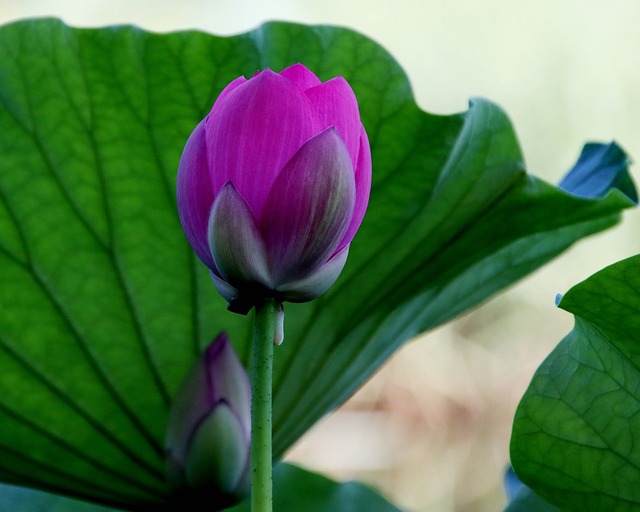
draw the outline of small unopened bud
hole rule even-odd
[[[226,334],[222,333],[217,337],[190,371],[174,399],[166,432],[167,474],[177,502],[193,504],[202,501],[202,507],[208,510],[221,510],[237,502],[250,492],[250,450],[251,394],[249,381],[246,372],[235,354]]]

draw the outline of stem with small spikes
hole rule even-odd
[[[251,379],[252,395],[251,426],[251,467],[252,471],[251,488],[251,512],[272,512],[272,384],[274,341],[276,336],[276,329],[278,312],[282,309],[280,304],[274,299],[265,299],[255,306],[255,324]]]

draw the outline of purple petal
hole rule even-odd
[[[297,63],[283,70],[279,74],[289,79],[295,86],[301,90],[305,90],[320,85],[322,82],[316,75],[303,65],[301,63]]]
[[[276,180],[266,203],[260,226],[265,239],[273,281],[277,287],[293,280],[301,279],[325,263],[333,253],[344,235],[351,220],[355,203],[355,184],[351,161],[342,140],[335,129],[331,127],[307,141],[286,165]]]
[[[211,403],[217,403],[223,401],[230,405],[248,440],[250,433],[250,410],[251,392],[250,385],[246,371],[240,362],[226,334],[222,332],[208,348],[204,355],[208,372],[211,397]]]
[[[213,194],[209,180],[209,173],[207,165],[207,157],[204,126],[206,121],[202,120],[196,127],[187,141],[180,160],[177,178],[177,201],[179,217],[184,231],[189,242],[197,256],[210,268],[214,268],[214,263],[210,253],[207,241],[207,228],[209,213],[213,199]]]
[[[262,238],[250,208],[244,199],[238,192],[232,182],[227,182],[214,201],[209,220],[208,231],[209,236],[208,241],[212,256],[220,276],[233,287],[241,289],[246,286],[260,285],[271,288],[271,282],[264,245]]]
[[[207,370],[201,358],[190,370],[174,398],[166,431],[165,446],[170,451],[177,461],[184,462],[190,437],[196,426],[210,410],[211,405]]]
[[[336,77],[323,84],[304,91],[315,108],[316,114],[322,125],[322,129],[332,126],[336,127],[347,148],[355,169],[358,156],[358,152],[362,127],[356,98],[349,84],[341,77]]]
[[[362,126],[359,149],[359,153],[355,170],[356,202],[353,216],[347,231],[337,250],[340,250],[351,242],[360,226],[365,214],[368,204],[370,194],[372,174],[372,164],[370,147],[367,134]]]
[[[299,280],[289,282],[277,288],[277,291],[281,293],[285,300],[292,302],[304,302],[312,300],[318,297],[324,293],[332,286],[339,276],[346,262],[348,254],[349,246],[347,245],[330,259],[330,260],[317,270],[307,277]]]
[[[304,94],[287,78],[278,75],[269,70],[265,70],[257,76],[238,86],[217,103],[208,118],[206,125],[209,167],[214,191],[220,190],[227,181],[232,181],[239,192],[251,207],[256,217],[260,218],[268,193],[279,172],[300,146],[322,128],[314,116],[313,108]]]
[[[244,76],[240,76],[229,83],[220,93],[216,99],[212,108],[212,112],[218,108],[222,105],[227,95],[237,88],[239,86],[247,82],[247,80]]]
[[[251,394],[248,376],[233,349],[225,333],[221,333],[211,344],[188,373],[176,395],[171,409],[166,433],[165,446],[168,454],[170,483],[178,487],[207,488],[235,494],[238,484],[243,480],[250,443],[250,418]]]
[[[166,445],[177,459],[183,461],[193,432],[202,420],[223,399],[235,409],[240,422],[246,426],[244,430],[250,429],[250,386],[246,372],[237,357],[225,332],[219,334],[190,370],[175,396],[166,433]]]

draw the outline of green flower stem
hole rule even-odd
[[[276,317],[279,305],[274,299],[266,299],[255,307],[255,324],[251,379],[252,395],[251,428],[251,465],[252,469],[251,492],[251,512],[272,512],[272,383],[274,340],[276,325]]]

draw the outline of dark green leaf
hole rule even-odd
[[[0,510],[9,512],[113,512],[115,509],[105,507],[50,494],[45,492],[22,487],[0,484]]]
[[[370,489],[362,484],[355,482],[337,483],[322,476],[292,465],[281,463],[274,467],[274,496],[273,507],[275,511],[290,512],[302,511],[307,512],[400,512],[400,510]],[[228,512],[250,512],[250,505],[248,501],[228,510]]]
[[[453,318],[548,261],[580,238],[615,224],[632,201],[617,189],[594,201],[573,197],[526,174],[514,131],[504,113],[489,101],[475,100],[465,114],[441,116],[428,115],[416,106],[404,73],[382,47],[346,29],[271,23],[247,34],[225,38],[194,32],[159,35],[129,27],[83,30],[69,28],[55,20],[31,20],[0,28],[0,396],[0,477],[5,480],[128,507],[165,502],[168,491],[164,481],[163,436],[170,400],[186,371],[204,347],[220,330],[227,330],[245,365],[250,358],[251,319],[229,313],[211,285],[207,272],[186,243],[175,212],[174,183],[177,164],[185,140],[229,80],[267,66],[277,70],[301,60],[325,79],[341,73],[353,84],[373,147],[374,175],[369,212],[353,244],[345,271],[330,293],[311,304],[287,305],[286,340],[275,356],[274,451],[278,457],[320,417],[346,399],[408,338]]]
[[[542,496],[563,509],[584,512],[608,511],[619,512],[640,510],[640,414],[640,267],[640,255],[606,268],[570,290],[558,305],[575,315],[576,323],[572,332],[559,344],[538,369],[517,410],[511,444],[512,463],[520,478]]]
[[[400,512],[400,510],[367,487],[356,482],[337,483],[322,476],[292,465],[281,463],[274,468],[274,510],[280,512]],[[44,492],[15,486],[0,485],[0,510],[15,512],[107,512],[115,510],[49,494]],[[228,510],[230,512],[250,512],[250,503],[248,499],[241,504]],[[204,503],[203,510],[207,508]]]

